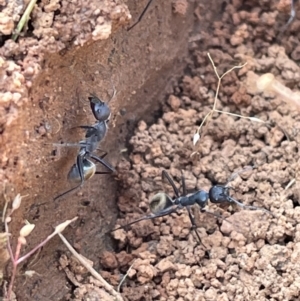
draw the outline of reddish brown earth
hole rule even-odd
[[[1,93],[1,181],[5,183],[7,195],[12,199],[18,192],[29,195],[14,216],[10,229],[15,240],[25,218],[37,226],[28,239],[27,251],[49,234],[54,226],[75,216],[80,218],[63,233],[78,252],[92,261],[95,268],[116,290],[124,275],[128,273],[120,289],[124,300],[299,300],[300,247],[298,231],[299,211],[299,111],[272,92],[259,93],[255,85],[256,77],[268,72],[296,92],[300,76],[299,59],[299,23],[297,17],[286,31],[281,32],[289,16],[289,1],[227,1],[204,4],[200,1],[188,4],[184,1],[154,1],[142,21],[131,32],[121,28],[131,21],[125,4],[108,1],[97,12],[97,4],[91,3],[88,10],[75,1],[66,8],[56,1],[48,3],[42,2],[35,8],[27,33],[15,43],[9,39],[11,24],[9,18],[1,32],[5,41],[0,53],[3,58]],[[18,300],[114,300],[100,284],[75,261],[57,236],[47,244],[39,254],[20,268],[14,289]],[[181,169],[186,179],[187,189],[191,192],[201,189],[207,190],[216,183],[225,184],[232,173],[248,165],[256,165],[256,169],[242,174],[230,183],[232,196],[244,203],[268,209],[273,215],[258,211],[243,210],[233,205],[225,207],[209,204],[209,210],[224,216],[225,221],[200,212],[196,205],[193,209],[199,234],[206,248],[197,243],[186,210],[152,221],[144,221],[106,236],[108,230],[149,213],[149,201],[153,195],[162,190],[173,196],[171,188],[161,181],[161,170],[167,170],[180,188]],[[55,203],[52,198],[70,187],[65,178],[75,159],[76,149],[62,149],[53,156],[53,143],[79,141],[84,134],[73,127],[94,122],[86,98],[92,92],[107,101],[110,97],[113,85],[118,93],[110,103],[113,117],[108,134],[101,148],[109,151],[108,161],[117,168],[117,176],[96,176],[87,182],[82,189]],[[217,79],[206,53],[211,54],[220,74],[234,66],[248,62],[244,68],[233,71],[223,79],[219,94],[218,110],[260,118],[265,124],[216,113],[195,148],[192,142],[194,133],[213,105]],[[146,3],[135,4],[129,0],[129,9],[135,20]],[[28,269],[37,273],[31,278],[23,276]],[[3,276],[9,281],[10,265]],[[116,223],[118,201],[119,217]],[[294,179],[293,185],[287,186]]]

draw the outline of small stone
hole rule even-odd
[[[175,112],[178,111],[179,108],[181,104],[181,100],[177,97],[173,95],[170,95],[168,101],[168,103]]]

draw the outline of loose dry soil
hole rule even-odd
[[[42,1],[34,11],[33,20],[38,20],[38,14],[45,14],[40,21],[32,21],[28,29],[35,37],[25,36],[14,43],[8,37],[11,32],[3,32],[5,43],[1,50],[4,67],[2,78],[11,82],[1,83],[2,180],[6,182],[7,193],[11,198],[18,192],[30,195],[13,219],[11,231],[14,238],[24,218],[36,224],[35,232],[28,237],[28,250],[51,232],[51,227],[79,215],[79,220],[65,231],[66,237],[79,252],[92,261],[95,269],[116,289],[123,279],[120,290],[124,300],[136,301],[155,300],[203,300],[224,301],[299,300],[300,288],[300,209],[299,162],[300,122],[299,111],[273,92],[258,93],[255,83],[258,76],[269,72],[294,91],[299,90],[300,69],[299,42],[300,22],[297,17],[287,30],[282,32],[289,15],[290,1],[213,1],[207,4],[202,2],[171,1],[154,1],[142,22],[130,32],[119,28],[130,21],[130,14],[125,5],[107,1],[99,12],[91,3],[90,16],[76,1],[67,9],[59,2],[53,2],[50,8]],[[20,268],[14,290],[18,300],[114,300],[75,260],[56,237],[34,258]],[[76,150],[63,149],[54,151],[52,143],[81,140],[83,133],[73,127],[94,122],[87,103],[88,93],[95,93],[103,99],[109,99],[114,85],[118,93],[110,104],[113,116],[108,135],[101,148],[109,151],[108,161],[117,168],[116,176],[96,176],[85,184],[84,188],[58,202],[52,202],[52,198],[69,187],[66,176],[75,159]],[[248,165],[256,165],[255,169],[241,174],[230,182],[232,196],[243,203],[268,209],[273,215],[260,211],[244,210],[234,205],[224,206],[209,204],[209,210],[222,215],[222,219],[203,213],[195,205],[193,210],[199,234],[205,246],[198,244],[186,210],[161,218],[141,222],[107,235],[107,231],[149,213],[149,199],[160,190],[174,196],[171,187],[162,182],[161,171],[166,169],[180,189],[181,170],[185,177],[188,191],[205,190],[216,184],[225,184],[232,173]],[[260,118],[263,123],[215,112],[197,145],[193,146],[193,135],[213,105],[217,84],[217,78],[207,56],[208,51],[211,55],[220,74],[234,66],[248,62],[245,67],[234,71],[224,77],[219,93],[218,110]],[[135,4],[128,4],[134,20],[147,2]],[[48,30],[33,31],[48,18],[51,24],[40,26]],[[23,276],[29,269],[37,273],[31,278]],[[76,24],[86,24],[86,28],[77,29]],[[9,267],[6,274],[7,281],[11,272]],[[24,66],[27,58],[29,67]],[[25,56],[32,51],[32,57]]]

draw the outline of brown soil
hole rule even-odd
[[[298,236],[299,206],[299,112],[272,92],[258,93],[254,83],[257,76],[269,72],[296,92],[300,76],[299,59],[299,34],[300,22],[296,19],[283,34],[282,29],[289,16],[289,1],[230,1],[209,3],[177,1],[155,1],[143,20],[130,32],[120,28],[131,19],[125,4],[108,1],[95,13],[98,2],[91,3],[88,10],[77,1],[68,7],[61,7],[59,2],[51,1],[51,5],[43,2],[36,6],[27,34],[14,44],[9,38],[11,20],[16,23],[17,6],[11,19],[0,29],[6,40],[0,53],[3,58],[1,92],[1,181],[6,183],[7,194],[12,198],[17,193],[30,195],[14,215],[10,229],[15,239],[24,219],[36,224],[36,230],[27,238],[29,250],[51,232],[52,227],[75,216],[80,218],[63,233],[78,251],[93,262],[94,268],[116,289],[124,275],[129,272],[121,287],[124,300],[297,300],[300,292]],[[37,256],[20,268],[14,290],[19,300],[114,300],[69,254],[59,238],[53,238]],[[223,207],[209,204],[209,210],[224,216],[226,221],[201,213],[196,206],[193,210],[200,235],[206,248],[197,243],[186,210],[159,219],[137,223],[128,229],[105,235],[108,230],[114,228],[117,214],[116,201],[118,196],[119,217],[117,224],[122,225],[148,213],[149,201],[154,194],[163,190],[173,196],[172,189],[161,182],[161,170],[167,170],[180,188],[181,169],[184,174],[188,191],[207,190],[216,183],[224,184],[233,172],[249,165],[256,165],[256,169],[243,174],[230,183],[232,196],[241,202],[270,210],[275,216],[259,211],[242,210],[236,206]],[[108,101],[114,85],[118,94],[110,103],[113,115],[108,134],[101,148],[109,152],[107,159],[118,171],[116,176],[97,176],[86,182],[83,188],[56,203],[51,199],[71,186],[66,182],[66,176],[76,157],[76,149],[62,148],[53,157],[53,143],[79,141],[84,134],[73,127],[94,122],[86,98],[91,92]],[[215,113],[197,147],[193,147],[193,135],[206,114],[212,107],[218,80],[207,57],[207,51],[211,54],[220,74],[235,65],[248,62],[244,68],[231,73],[223,79],[217,109],[246,116],[256,116],[267,123],[259,123],[223,114]],[[148,1],[129,1],[128,5],[134,20]],[[22,276],[29,269],[37,273],[29,279]],[[294,179],[295,183],[286,189],[289,182]],[[5,275],[9,280],[10,267]]]

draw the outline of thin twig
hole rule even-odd
[[[251,117],[243,116],[238,114],[227,112],[222,111],[217,109],[217,105],[219,92],[221,84],[221,80],[228,74],[234,70],[237,69],[244,67],[247,63],[245,63],[241,65],[232,67],[223,74],[220,76],[214,63],[214,62],[209,53],[207,53],[209,59],[211,63],[218,80],[214,101],[213,108],[205,116],[193,137],[193,144],[196,145],[200,138],[205,135],[210,119],[211,119],[214,112],[221,113],[233,116],[251,120],[251,121],[260,122],[265,122],[255,117]],[[191,156],[199,152],[196,151],[191,154]],[[202,133],[200,136],[200,131],[202,128]]]
[[[294,178],[292,179],[291,179],[289,183],[286,185],[285,190],[288,190],[296,181],[296,179]]]
[[[117,288],[117,291],[120,292],[121,287],[123,283],[127,277],[134,264],[136,260],[137,259],[135,259],[132,264],[129,268],[128,270],[122,279]]]
[[[54,236],[58,234],[64,230],[71,222],[75,221],[79,217],[76,217],[71,220],[67,220],[55,227],[54,231],[48,237],[29,252],[20,258],[20,255],[22,246],[27,243],[25,238],[29,235],[36,225],[27,223],[20,231],[20,235],[18,238],[18,242],[16,247],[15,254],[13,254],[9,239],[7,239],[8,244],[7,246],[9,251],[13,266],[12,274],[8,289],[6,296],[7,300],[11,300],[12,293],[13,287],[17,272],[17,268],[20,263],[28,258],[43,246]],[[8,234],[8,221],[13,210],[12,210],[10,214],[5,218],[5,230]],[[16,199],[13,201],[17,201],[17,205],[12,209],[17,209],[19,206],[21,200]],[[22,198],[18,194],[17,197]],[[28,226],[32,226],[29,229]]]
[[[58,234],[63,242],[69,250],[78,260],[95,278],[101,282],[105,289],[119,301],[123,301],[123,299],[121,295],[116,291],[113,288],[109,283],[107,283],[105,279],[82,257],[71,245],[64,236],[60,233],[58,233]]]
[[[39,244],[29,252],[25,255],[21,257],[17,260],[17,264],[21,263],[23,261],[29,257],[39,249],[43,246],[57,234],[61,233],[60,232],[56,230],[57,226],[55,229],[55,231],[50,234],[44,241]],[[76,217],[71,220],[66,221],[65,223],[70,224],[72,222],[73,222],[79,218],[77,217]]]

